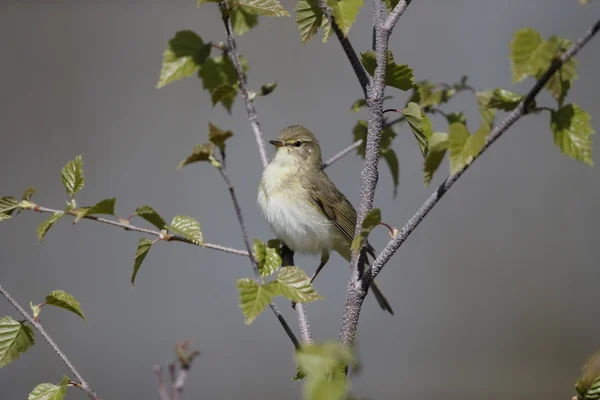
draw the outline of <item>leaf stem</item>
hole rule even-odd
[[[51,337],[45,330],[40,323],[27,313],[15,299],[0,285],[0,292],[16,309],[42,336],[57,355],[78,380],[79,382],[76,386],[83,390],[91,400],[100,400],[100,399],[67,357],[60,349]]]

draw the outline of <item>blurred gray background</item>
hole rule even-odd
[[[393,258],[378,279],[396,311],[394,318],[380,311],[371,295],[366,301],[357,338],[358,350],[364,369],[353,382],[355,394],[373,399],[570,399],[579,370],[588,355],[600,347],[598,237],[599,172],[566,157],[554,146],[547,113],[525,118],[499,140],[453,188]],[[240,248],[244,246],[226,187],[214,169],[201,163],[178,172],[175,168],[195,144],[205,142],[208,121],[236,133],[228,145],[229,173],[238,191],[251,237],[266,240],[273,236],[256,207],[256,189],[262,168],[242,102],[237,99],[230,117],[220,105],[214,109],[198,78],[190,78],[159,90],[155,88],[166,43],[178,30],[193,29],[206,40],[224,41],[224,28],[213,3],[197,9],[194,0],[118,2],[82,1],[25,2],[4,0],[0,7],[2,157],[0,195],[19,195],[27,185],[39,188],[34,200],[45,207],[63,208],[66,197],[59,174],[65,162],[83,153],[86,185],[79,197],[81,205],[116,195],[118,215],[127,216],[138,206],[149,203],[168,219],[179,213],[199,219],[207,241]],[[158,243],[151,250],[132,290],[129,281],[139,234],[83,220],[74,227],[65,219],[52,229],[40,247],[34,229],[47,216],[26,212],[0,225],[0,283],[22,303],[41,302],[50,290],[62,288],[79,298],[90,325],[70,313],[46,307],[42,315],[43,324],[103,399],[159,399],[151,366],[173,360],[175,340],[190,338],[203,355],[193,365],[184,399],[215,398],[281,399],[301,397],[300,384],[289,379],[296,373],[291,343],[269,311],[246,327],[237,299],[235,280],[253,274],[247,258],[176,243]],[[512,87],[508,56],[513,31],[530,25],[546,37],[554,33],[575,40],[600,16],[600,3],[581,8],[576,0],[414,0],[392,35],[391,46],[397,61],[409,63],[418,78],[451,83],[465,73],[476,88]],[[239,51],[250,61],[249,84],[253,88],[277,79],[279,86],[273,94],[255,101],[259,119],[268,140],[289,124],[303,123],[319,136],[325,159],[352,142],[351,130],[359,116],[347,110],[362,93],[337,40],[322,45],[319,37],[303,47],[293,18],[262,18],[258,27],[238,40]],[[376,200],[386,222],[401,227],[435,188],[423,188],[421,155],[406,125],[393,144],[401,163],[399,195],[394,199],[390,173],[383,162]],[[14,363],[0,370],[0,399],[23,399],[39,382],[57,382],[67,370],[38,335],[37,345]],[[347,276],[345,262],[336,254],[315,285],[327,299],[307,306],[315,339],[337,338]],[[579,55],[579,76],[568,98],[589,112],[599,129],[600,39],[593,40]],[[351,154],[328,169],[330,176],[356,205],[362,160]],[[367,51],[371,42],[371,4],[367,1],[349,35],[357,51]],[[443,109],[466,112],[471,128],[478,126],[478,114],[473,95],[464,92]],[[379,250],[388,240],[386,229],[377,229],[371,239]],[[296,257],[297,264],[311,272],[318,262],[317,257]],[[8,303],[0,299],[0,315],[20,316]],[[387,91],[402,107],[408,94],[392,88]],[[278,303],[295,330],[294,314],[286,302]],[[433,117],[434,130],[447,130],[445,120]],[[437,185],[448,172],[445,162],[433,182]],[[68,399],[85,399],[85,394],[71,388]],[[552,99],[544,95],[539,102],[554,106]],[[291,11],[296,3],[284,0],[283,5]],[[526,91],[532,80],[513,89]]]

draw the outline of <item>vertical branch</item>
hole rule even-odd
[[[95,400],[100,400],[100,399],[67,357],[59,348],[50,335],[45,330],[39,322],[38,322],[24,310],[21,306],[1,285],[0,287],[0,292],[17,310],[43,337],[56,354],[73,374],[78,381],[78,387],[86,393],[90,399]]]
[[[221,0],[220,5],[224,23],[227,34],[228,50],[228,54],[230,55],[238,76],[240,89],[245,103],[245,106],[249,121],[252,127],[263,166],[264,169],[269,163],[265,147],[264,137],[259,124],[257,114],[252,101],[250,98],[245,75],[241,63],[239,54],[237,50],[237,45],[232,33],[232,29],[229,16],[228,4],[225,0]]]
[[[311,330],[306,311],[304,304],[298,303],[292,303],[297,315],[298,320],[302,339],[305,344],[313,342]],[[294,255],[293,251],[284,244],[281,249],[282,266],[285,267],[294,265]]]

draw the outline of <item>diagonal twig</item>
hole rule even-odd
[[[17,301],[0,285],[0,292],[17,310],[43,337],[56,354],[73,374],[79,382],[75,385],[86,393],[90,399],[95,400],[100,400],[100,399],[67,357],[60,349],[49,334],[45,330],[40,323],[27,313]]]

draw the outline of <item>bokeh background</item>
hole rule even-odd
[[[581,366],[588,355],[600,347],[598,214],[600,173],[565,156],[554,146],[547,113],[522,119],[469,170],[426,219],[386,267],[379,280],[397,313],[392,317],[380,311],[370,295],[365,304],[356,343],[364,369],[353,382],[355,394],[373,399],[570,399]],[[177,30],[193,29],[206,40],[225,41],[224,30],[214,3],[197,9],[194,1],[3,1],[0,8],[2,158],[1,195],[19,195],[26,186],[37,186],[36,203],[62,209],[66,196],[60,180],[60,168],[77,154],[83,154],[86,184],[79,197],[81,205],[116,195],[118,213],[125,217],[141,204],[150,204],[168,219],[179,213],[199,219],[207,241],[240,248],[244,246],[226,187],[212,167],[200,164],[177,171],[175,167],[194,145],[206,141],[208,121],[236,133],[228,143],[228,171],[239,193],[250,236],[266,240],[273,236],[256,207],[256,189],[262,168],[242,102],[237,99],[231,117],[220,105],[215,108],[196,77],[156,89],[164,48]],[[78,297],[90,324],[63,310],[44,308],[41,321],[103,399],[159,399],[151,366],[174,359],[174,342],[190,338],[203,355],[193,365],[183,398],[300,399],[300,383],[290,380],[295,372],[292,346],[272,314],[266,311],[250,326],[245,326],[237,298],[235,279],[252,275],[250,263],[242,257],[175,243],[158,243],[151,250],[132,290],[129,281],[139,234],[83,220],[75,226],[63,219],[39,246],[34,229],[47,216],[26,212],[0,225],[0,283],[22,303],[40,302],[50,290],[61,288]],[[600,3],[581,7],[576,0],[415,0],[392,34],[391,44],[396,60],[414,67],[417,78],[452,83],[465,73],[476,88],[502,87],[525,91],[532,80],[514,88],[510,83],[509,46],[513,31],[530,25],[547,37],[553,33],[575,40],[600,16]],[[249,82],[252,89],[277,79],[279,86],[273,94],[255,101],[260,123],[268,139],[290,124],[304,124],[319,136],[325,159],[352,142],[351,130],[359,116],[348,111],[362,92],[337,40],[322,45],[318,37],[302,47],[294,18],[261,18],[259,26],[238,40],[239,51],[250,61]],[[422,158],[406,125],[393,143],[401,164],[399,195],[394,199],[391,175],[383,162],[376,200],[386,222],[401,227],[433,190],[422,186]],[[67,370],[38,335],[37,345],[14,363],[0,370],[0,399],[23,399],[38,382],[58,382]],[[345,262],[336,254],[315,285],[327,299],[307,306],[315,339],[337,338],[347,276]],[[579,54],[579,76],[568,98],[589,112],[599,129],[600,39],[595,39]],[[351,154],[327,169],[330,176],[356,205],[362,160]],[[371,43],[371,4],[367,1],[349,35],[357,51],[366,51]],[[465,92],[443,108],[448,111],[464,110],[473,129],[479,124],[474,96]],[[374,231],[372,242],[380,250],[389,239],[385,229]],[[318,263],[317,257],[297,256],[297,263],[311,272]],[[392,88],[387,91],[401,107],[409,95]],[[291,308],[281,300],[280,307],[296,331],[297,325]],[[0,300],[0,315],[19,316],[9,303]],[[85,394],[71,388],[68,399],[85,399]],[[447,130],[444,120],[433,117],[434,129]],[[438,184],[448,171],[445,163],[433,182]],[[294,1],[283,0],[284,7],[293,11]],[[540,103],[554,105],[546,94]]]

